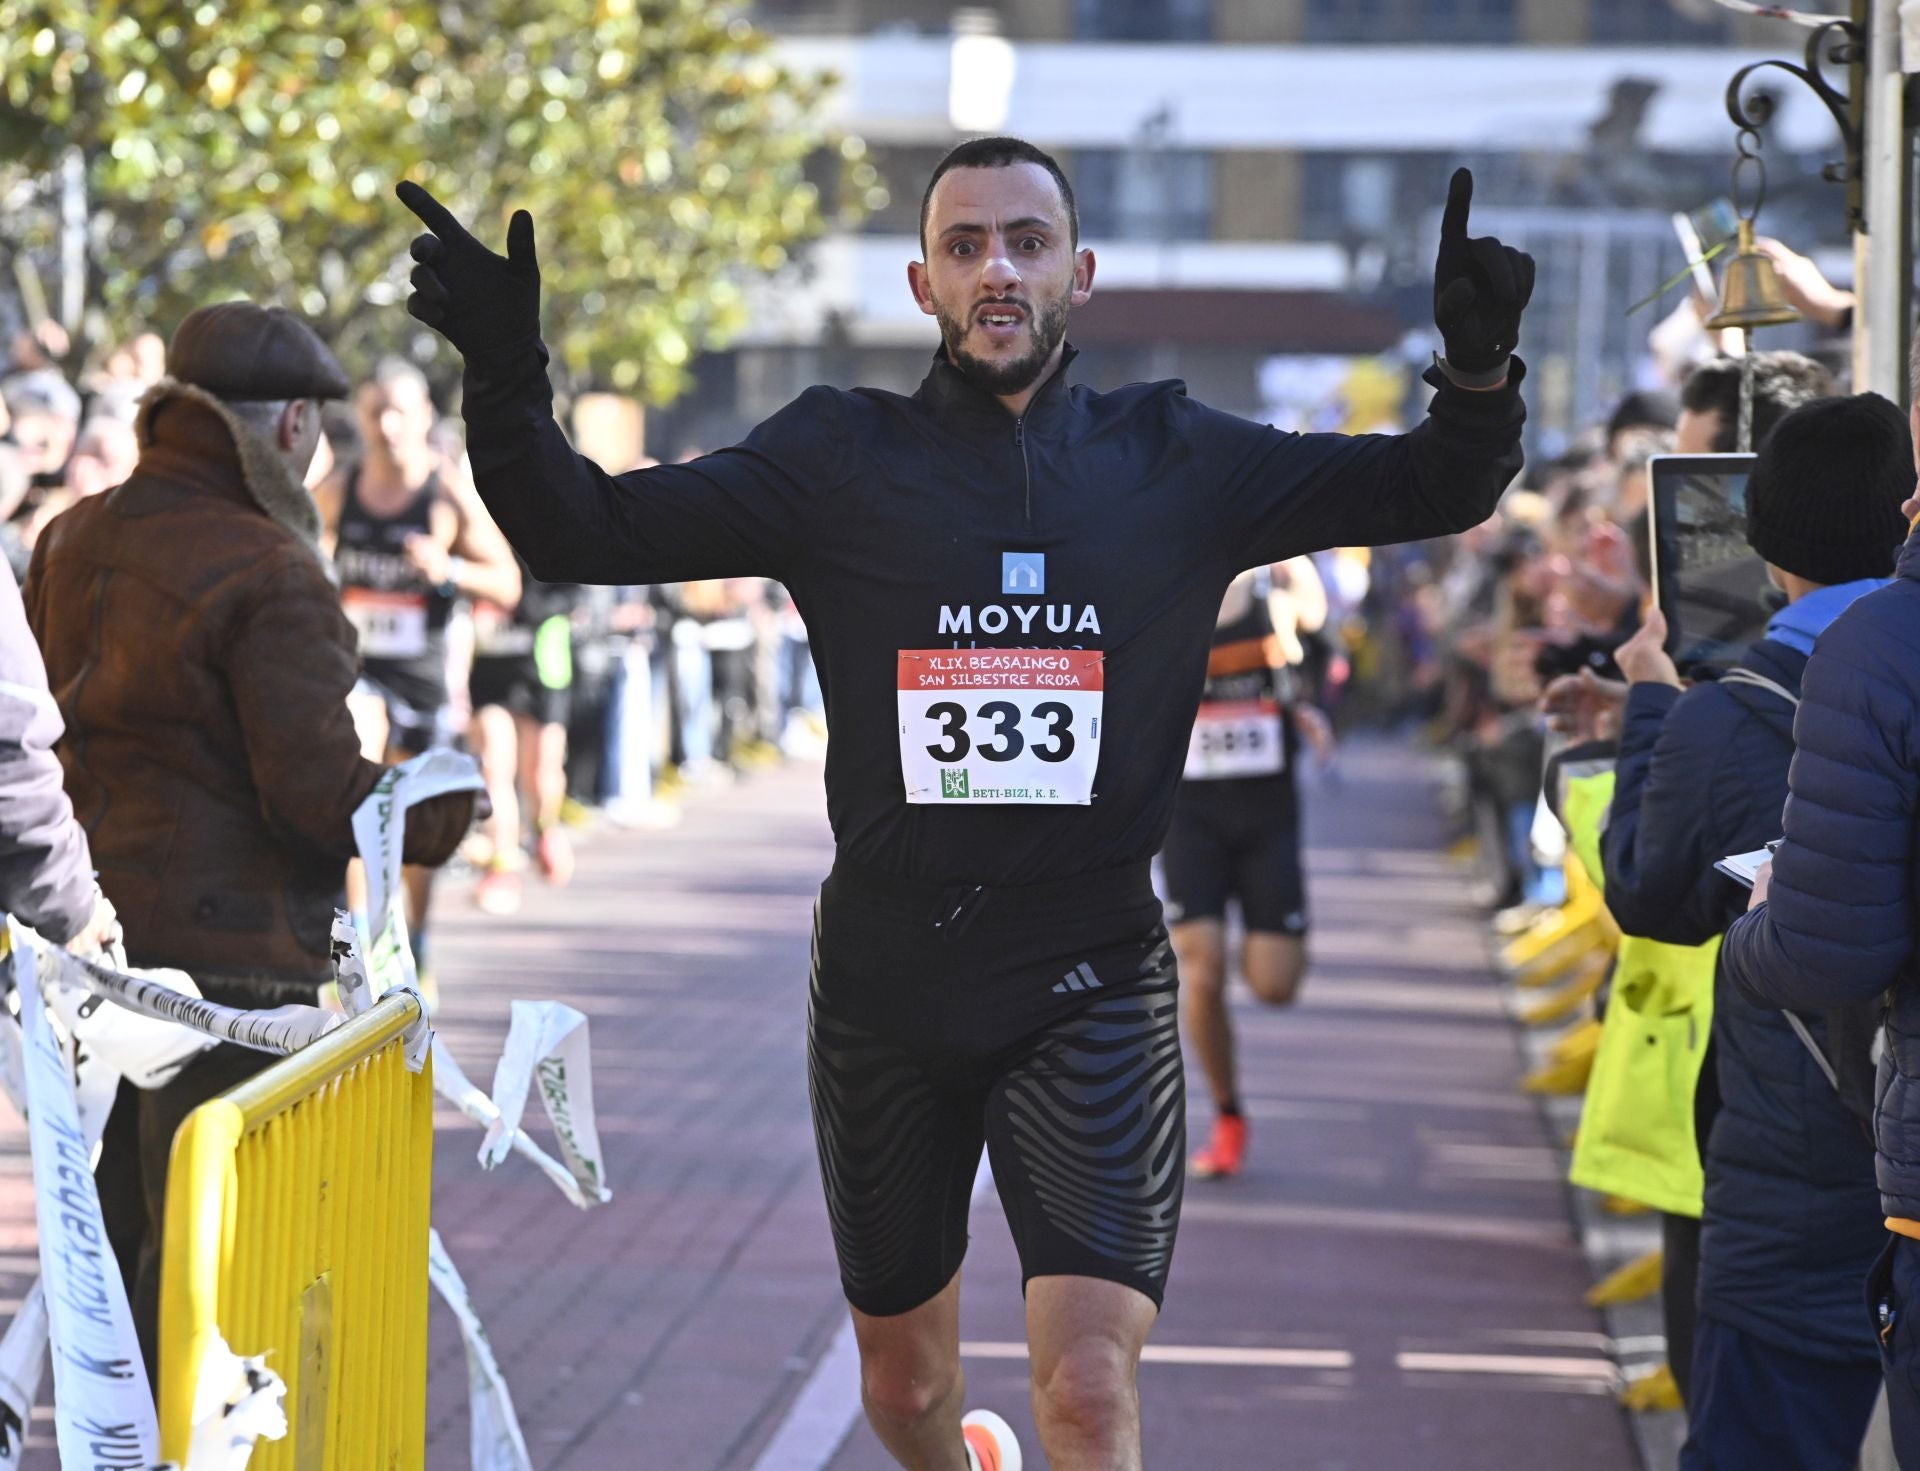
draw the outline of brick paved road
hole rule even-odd
[[[1316,962],[1305,1004],[1293,1014],[1240,1012],[1255,1137],[1253,1169],[1241,1181],[1192,1187],[1168,1303],[1146,1371],[1148,1464],[1160,1470],[1554,1467],[1558,1471],[1626,1471],[1635,1464],[1624,1420],[1607,1395],[1605,1340],[1577,1297],[1587,1281],[1543,1122],[1512,1086],[1521,1066],[1460,881],[1434,854],[1441,840],[1417,757],[1374,745],[1347,753],[1345,788],[1310,801]],[[539,1471],[751,1471],[843,1322],[812,1159],[802,1063],[806,937],[812,893],[830,858],[816,772],[801,767],[698,800],[680,829],[596,839],[571,890],[537,891],[513,921],[482,919],[450,892],[438,930],[447,1038],[477,1081],[490,1078],[510,997],[561,996],[592,1015],[597,1090],[615,1203],[581,1215],[517,1160],[486,1176],[473,1163],[479,1132],[449,1117],[438,1151],[435,1217],[467,1278],[510,1379]],[[973,1396],[1027,1428],[1017,1269],[991,1192],[977,1208],[964,1318]],[[465,1466],[464,1377],[457,1340],[436,1308],[428,1465],[446,1471]],[[17,1131],[0,1140],[0,1291],[31,1247]],[[889,1464],[862,1426],[820,1468],[879,1471]]]

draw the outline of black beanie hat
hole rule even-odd
[[[1871,393],[1815,400],[1784,415],[1760,446],[1747,491],[1747,541],[1769,563],[1816,584],[1830,585],[1892,574],[1897,553],[1909,530],[1899,506],[1914,493],[1916,476],[1908,417],[1882,395]]]

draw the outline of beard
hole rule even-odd
[[[964,345],[972,315],[980,309],[976,303],[966,319],[953,316],[936,302],[936,316],[949,359],[969,381],[982,390],[998,397],[1022,392],[1038,380],[1065,334],[1069,308],[1067,298],[1063,295],[1037,308],[1031,301],[1011,297],[1007,303],[1025,308],[1031,341],[1028,351],[1012,361],[988,361],[968,351]]]

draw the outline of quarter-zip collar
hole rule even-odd
[[[950,362],[943,343],[935,352],[931,369],[914,396],[939,418],[956,423],[978,423],[1004,432],[1017,422],[1029,433],[1050,428],[1066,415],[1069,404],[1067,370],[1078,352],[1069,342],[1064,347],[1060,363],[1030,401],[1024,414],[1015,419],[995,396],[975,384]]]

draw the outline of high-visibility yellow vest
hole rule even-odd
[[[1699,1217],[1702,1210],[1703,1175],[1694,1119],[1694,1097],[1708,1041],[1719,938],[1694,948],[1669,945],[1638,937],[1621,937],[1602,1034],[1586,1093],[1569,1177],[1575,1185],[1642,1202],[1671,1214]],[[1599,839],[1616,783],[1611,763],[1582,763],[1562,768],[1560,810],[1574,853],[1595,883],[1604,884]]]

